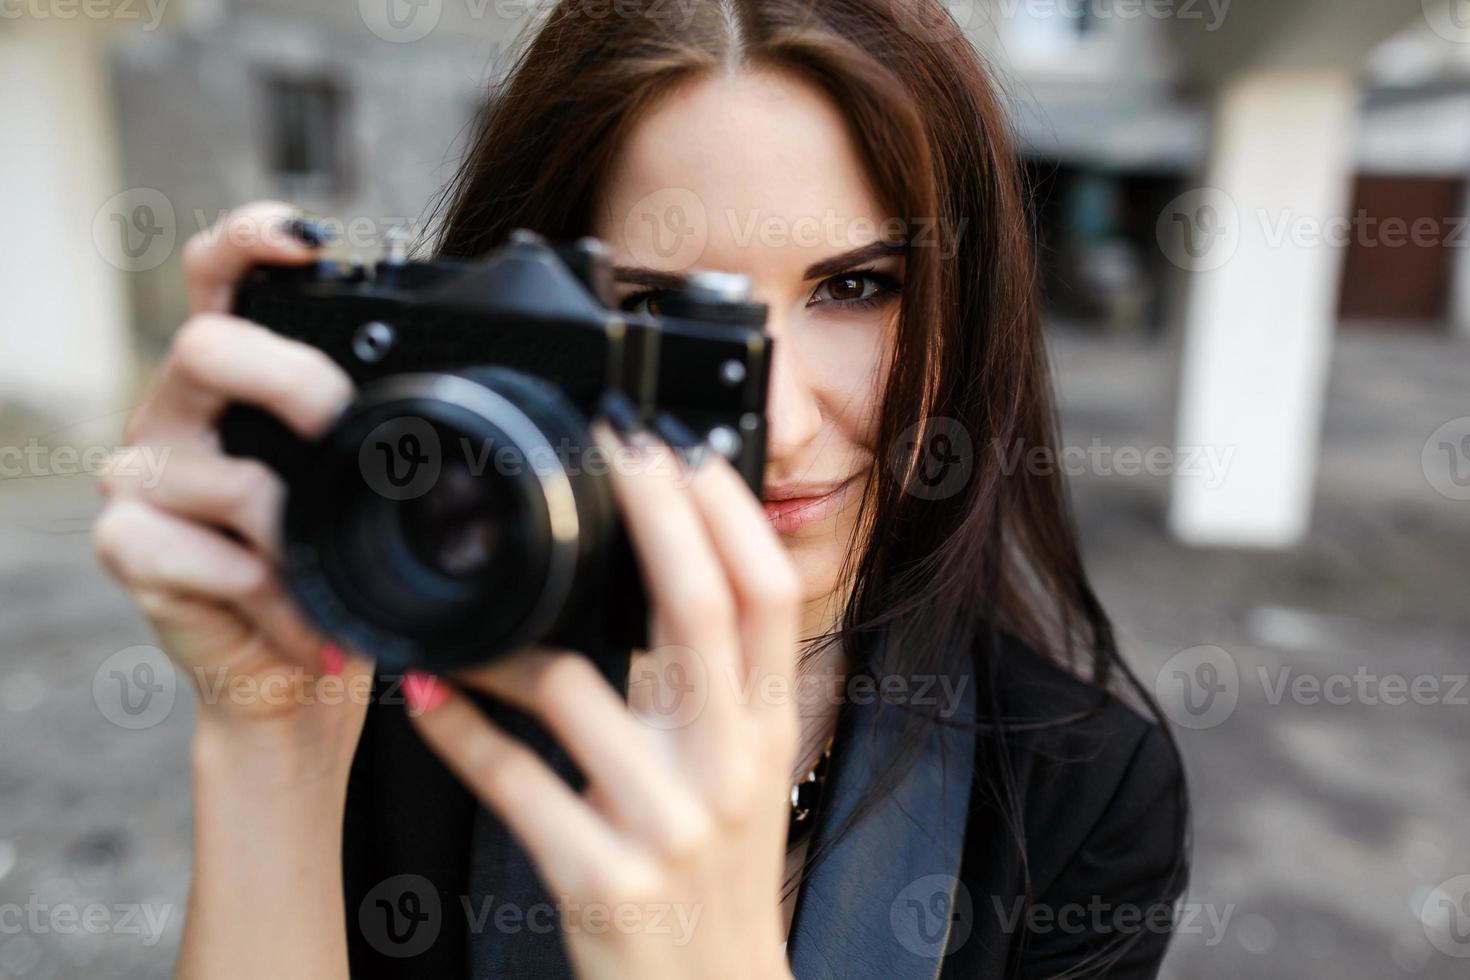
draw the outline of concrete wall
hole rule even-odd
[[[358,15],[358,4],[287,6],[252,1],[198,16],[181,30],[129,37],[113,49],[111,62],[126,186],[157,192],[170,207],[179,245],[230,206],[258,198],[284,198],[345,223],[351,250],[372,254],[378,234],[393,224],[421,227],[429,207],[453,171],[489,82],[503,72],[511,33],[500,19],[480,23],[491,36],[475,36],[443,27],[411,41],[389,41],[373,33]],[[267,85],[271,77],[326,79],[342,93],[340,144],[345,182],[331,193],[309,193],[276,179],[270,166]],[[184,314],[177,254],[131,277],[133,308],[146,355],[155,351]]]
[[[89,24],[21,22],[0,31],[0,122],[5,144],[0,155],[0,184],[5,200],[6,233],[0,237],[0,423],[0,434],[24,420],[45,420],[25,428],[27,437],[42,431],[58,440],[87,441],[114,425],[124,409],[132,365],[126,313],[124,272],[106,245],[114,231],[98,208],[118,191],[119,164],[113,140],[114,126],[101,59],[107,33]]]

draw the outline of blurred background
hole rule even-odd
[[[1470,255],[1470,2],[1400,0],[967,0],[946,4],[1005,87],[1035,190],[1069,475],[1091,569],[1129,657],[1179,728],[1195,797],[1195,876],[1165,975],[1182,979],[1470,977]],[[0,186],[9,227],[0,244],[0,977],[162,977],[170,974],[187,892],[189,694],[151,646],[147,628],[93,562],[87,531],[99,504],[88,475],[119,442],[121,423],[183,314],[181,244],[237,202],[277,196],[343,220],[346,248],[371,256],[386,228],[420,226],[517,34],[546,2],[502,0],[0,0]]]

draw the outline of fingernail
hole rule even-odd
[[[345,653],[336,643],[329,641],[323,644],[320,652],[323,673],[328,676],[341,676],[345,666]]]
[[[421,714],[429,712],[440,706],[447,698],[449,694],[448,686],[433,674],[417,671],[408,671],[404,678],[404,690],[409,709],[414,712]]]
[[[600,399],[598,405],[598,414],[608,420],[619,435],[627,439],[641,430],[642,426],[638,411],[632,401],[622,392],[608,391]]]
[[[708,459],[710,452],[708,445],[681,421],[670,413],[660,411],[654,419],[652,428],[663,440],[676,450],[689,466],[696,468]]]
[[[286,232],[306,246],[313,248],[320,248],[333,240],[333,236],[329,228],[323,223],[315,219],[298,217],[289,220],[286,224]]]

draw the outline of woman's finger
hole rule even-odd
[[[167,597],[190,597],[228,606],[261,632],[283,656],[306,667],[317,668],[324,637],[300,615],[280,585],[272,566],[265,558],[193,522],[165,513],[137,499],[125,498],[108,504],[93,529],[94,546],[102,561],[116,577],[136,593],[154,598],[143,604],[151,619],[168,606]]]
[[[738,602],[742,646],[741,687],[746,690],[761,692],[768,676],[781,678],[783,698],[774,704],[764,704],[759,696],[752,699],[755,708],[790,708],[791,683],[795,675],[801,589],[801,581],[790,558],[748,486],[724,459],[708,451],[690,477],[690,495],[719,556]]]
[[[677,853],[701,838],[705,830],[703,811],[679,781],[670,759],[664,758],[647,724],[635,717],[602,673],[583,654],[550,650],[526,650],[455,676],[464,684],[483,691],[539,719],[599,791],[599,798],[607,801],[625,832],[649,845]]]
[[[224,312],[230,308],[235,285],[251,266],[258,264],[306,264],[318,256],[318,248],[289,232],[290,223],[296,215],[295,209],[283,202],[265,201],[235,209],[210,228],[191,237],[181,254],[191,313]]]
[[[274,562],[279,558],[280,517],[286,489],[279,476],[259,460],[229,457],[214,452],[182,449],[170,454],[156,473],[137,463],[141,449],[122,450],[98,475],[97,482],[104,495],[115,498],[135,497],[160,510],[176,516],[230,530]]]
[[[207,440],[215,423],[230,402],[243,402],[270,411],[302,436],[315,437],[338,415],[353,391],[349,376],[322,351],[238,318],[215,312],[193,316],[177,333],[160,378],[147,400],[130,421],[126,435],[128,443],[186,445]]]
[[[695,771],[708,775],[736,750],[739,737],[736,678],[739,662],[737,608],[727,577],[699,514],[682,483],[688,478],[675,451],[646,433],[629,432],[625,445],[604,420],[591,427],[595,441],[611,459],[626,460],[628,447],[636,450],[636,461],[610,467],[610,480],[633,546],[651,607],[650,651],[634,665],[630,697],[640,710],[655,706],[662,727],[679,727],[708,742],[713,755],[695,756]]]
[[[495,812],[524,846],[552,892],[560,894],[585,894],[610,885],[606,869],[616,866],[626,870],[635,863],[635,853],[587,801],[579,796],[528,747],[499,728],[441,678],[410,673],[406,685],[410,719],[427,743],[485,805]]]

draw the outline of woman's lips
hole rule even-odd
[[[808,526],[821,521],[841,509],[845,493],[852,483],[854,477],[837,484],[813,485],[797,485],[785,488],[769,488],[763,505],[768,518],[777,532],[783,534],[793,534]]]

